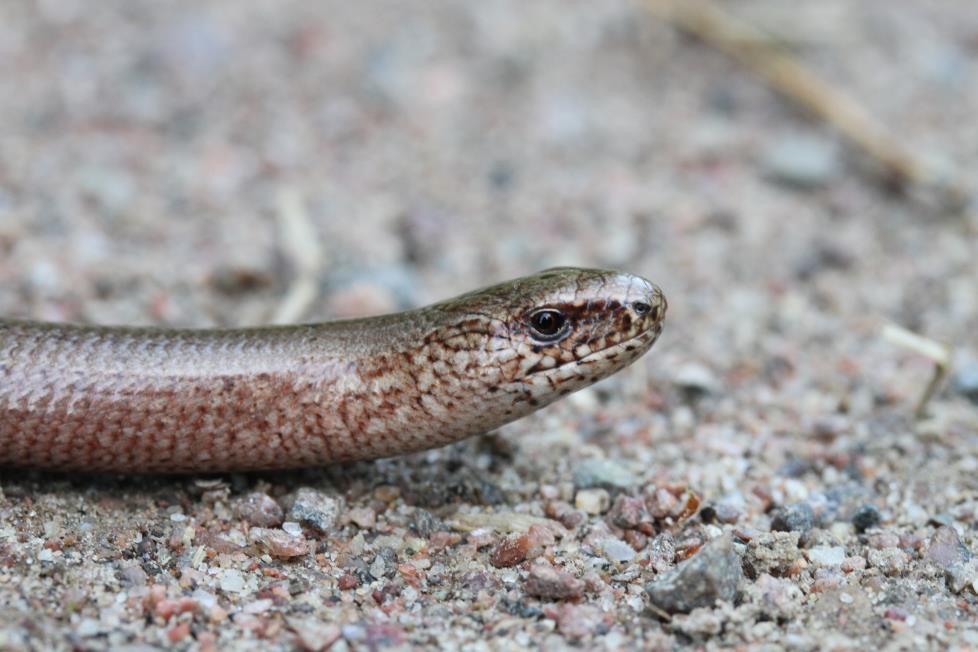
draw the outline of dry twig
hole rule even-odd
[[[882,166],[889,180],[902,187],[908,184],[936,191],[950,209],[959,210],[966,206],[972,195],[963,179],[955,178],[926,161],[902,144],[858,102],[831,85],[790,55],[770,43],[758,29],[724,11],[710,0],[646,0],[647,7],[680,29],[700,39],[736,60],[762,78],[777,91],[828,123]]]
[[[933,361],[935,365],[933,376],[917,403],[915,410],[915,415],[918,419],[924,417],[926,413],[926,406],[950,370],[951,360],[951,352],[948,347],[943,344],[919,335],[894,324],[886,324],[882,331],[882,337],[891,343],[918,353]]]
[[[278,197],[279,209],[277,213],[284,252],[294,267],[295,276],[285,296],[272,317],[272,322],[276,324],[294,323],[302,318],[318,295],[318,280],[323,260],[323,256],[318,237],[300,197],[296,192],[283,190]]]

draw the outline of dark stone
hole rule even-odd
[[[771,530],[776,531],[791,532],[795,531],[805,533],[813,528],[814,514],[812,507],[808,503],[802,502],[777,508],[772,515]]]
[[[968,399],[973,403],[978,404],[978,362],[972,361],[964,364],[954,372],[951,384],[954,391]]]
[[[851,520],[858,534],[862,533],[871,528],[879,524],[881,520],[881,516],[879,511],[873,504],[864,504],[855,511]]]
[[[709,542],[695,555],[659,578],[647,584],[645,588],[653,605],[659,609],[670,614],[687,613],[698,607],[711,607],[721,600],[731,602],[735,599],[743,577],[741,558],[731,538],[724,536]]]
[[[433,533],[444,529],[442,522],[430,512],[420,508],[415,510],[409,524],[410,529],[415,532],[418,536],[426,539],[430,537]]]

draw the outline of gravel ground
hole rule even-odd
[[[912,649],[978,646],[978,254],[978,223],[885,189],[870,162],[717,53],[661,24],[633,1],[305,2],[298,0],[4,0],[0,13],[0,314],[56,320],[201,326],[267,323],[302,276],[313,279],[316,298],[302,320],[399,310],[557,264],[609,266],[643,274],[663,286],[671,305],[665,333],[652,352],[627,371],[492,435],[403,459],[294,473],[162,478],[82,477],[0,472],[0,649],[446,649],[754,647],[765,649]],[[978,157],[978,12],[955,0],[777,2],[736,0],[729,9],[773,30],[808,64],[859,100],[922,156],[967,171]],[[956,369],[919,420],[913,410],[934,369],[931,362],[880,337],[888,322],[953,345]],[[315,259],[283,231],[283,215],[306,216]]]

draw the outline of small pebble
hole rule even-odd
[[[229,569],[222,572],[219,583],[221,590],[232,593],[239,593],[243,591],[245,587],[245,579],[240,571],[233,569]]]
[[[610,503],[610,497],[608,492],[603,489],[585,489],[577,492],[575,498],[575,506],[586,513],[594,515],[601,514],[608,510]]]
[[[782,138],[771,144],[763,154],[762,164],[765,175],[780,184],[798,189],[811,190],[826,186],[840,174],[841,164],[838,147],[832,142],[826,139],[802,134],[794,134]]]
[[[601,550],[605,558],[616,564],[628,562],[635,558],[636,554],[635,550],[625,542],[616,538],[607,538],[601,541]]]
[[[973,403],[978,404],[978,360],[970,360],[958,365],[952,377],[951,385],[954,391],[968,399]]]
[[[806,551],[806,555],[809,560],[817,566],[840,566],[846,560],[845,548],[840,546],[818,546],[810,548]]]
[[[645,501],[640,498],[631,496],[619,495],[615,500],[608,517],[611,523],[618,527],[626,529],[631,529],[636,527],[643,522],[648,521],[650,517],[646,509]]]
[[[297,635],[302,647],[307,650],[318,651],[327,649],[342,637],[342,631],[339,625],[335,623],[325,623],[315,618],[309,617],[298,618],[291,617],[286,619],[289,626]]]
[[[276,529],[254,527],[249,530],[249,539],[274,557],[286,559],[306,555],[309,551],[309,545],[303,536],[294,536],[282,530]]]
[[[530,545],[526,537],[522,536],[510,535],[500,540],[494,548],[490,556],[490,563],[497,568],[506,568],[514,566],[522,562],[526,559]]]
[[[850,573],[863,570],[867,567],[867,562],[865,558],[860,556],[852,556],[846,558],[841,565],[841,570],[846,573]]]
[[[872,549],[868,550],[866,557],[870,566],[877,568],[886,575],[898,575],[906,571],[910,560],[909,555],[900,548],[890,547],[892,548]]]
[[[552,600],[575,599],[582,596],[584,588],[584,582],[576,578],[569,573],[558,569],[546,562],[534,564],[527,579],[524,584],[524,589],[528,595]]]
[[[949,590],[956,594],[961,593],[965,588],[972,587],[973,589],[978,579],[978,559],[973,558],[966,561],[960,561],[952,564],[945,569],[945,578],[946,584]]]
[[[855,528],[857,533],[862,533],[871,528],[879,524],[881,520],[881,516],[879,511],[874,505],[866,504],[858,508],[853,515],[851,520]]]
[[[427,539],[434,533],[440,530],[444,529],[444,524],[430,512],[419,508],[414,511],[408,526],[420,537]]]
[[[637,484],[638,480],[622,463],[614,460],[599,458],[591,458],[580,462],[574,470],[573,479],[575,486],[580,489],[586,489],[599,487],[627,489]]]
[[[708,543],[698,553],[669,572],[649,583],[645,589],[652,603],[660,609],[668,613],[688,613],[698,607],[712,607],[719,600],[733,602],[743,578],[741,559],[729,537],[724,536]]]
[[[376,514],[373,509],[363,507],[352,509],[346,515],[350,522],[354,523],[360,528],[368,530],[374,528],[376,521]]]
[[[947,568],[953,564],[967,562],[971,556],[969,549],[964,545],[955,529],[949,526],[942,526],[935,531],[923,555],[924,559],[942,568]]]
[[[341,500],[310,488],[300,488],[295,493],[288,515],[289,520],[302,523],[322,533],[327,533],[333,530],[342,506]]]
[[[279,503],[265,493],[259,492],[254,492],[245,496],[234,504],[235,515],[239,518],[246,521],[253,526],[268,528],[278,527],[284,521],[284,513]]]
[[[704,395],[713,394],[718,394],[720,390],[720,385],[713,371],[701,363],[690,362],[680,365],[673,374],[672,382],[690,398],[694,399]]]
[[[808,503],[802,502],[777,508],[772,515],[771,526],[772,531],[805,533],[812,529],[813,525],[814,516],[812,507]]]
[[[586,604],[561,603],[557,605],[546,608],[544,614],[556,622],[558,631],[564,636],[572,640],[580,639],[595,633],[603,622],[603,616],[601,611],[598,607]]]

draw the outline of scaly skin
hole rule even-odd
[[[601,270],[558,268],[464,295],[420,309],[379,317],[286,327],[224,330],[179,330],[101,327],[0,321],[0,466],[89,471],[150,472],[206,472],[304,467],[349,460],[381,458],[439,446],[501,426],[624,368],[646,352],[660,334],[667,303],[659,289],[641,277]],[[557,310],[565,320],[564,335],[548,341],[532,328],[534,314],[542,308]]]

